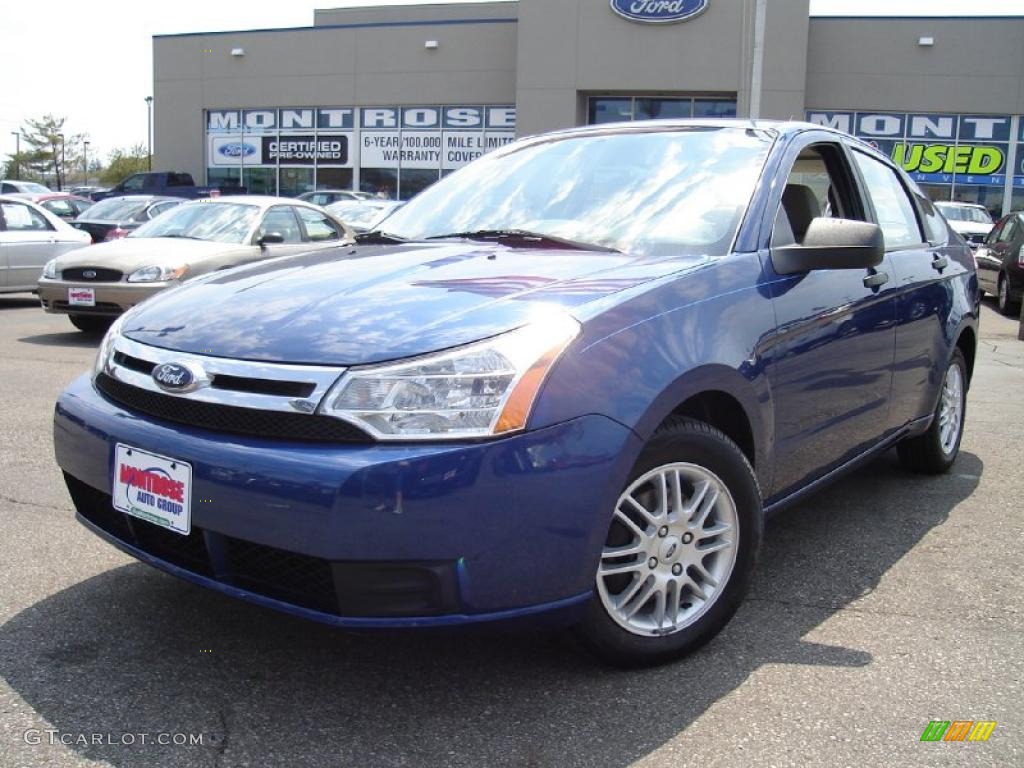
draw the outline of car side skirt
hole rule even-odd
[[[781,498],[769,501],[764,507],[764,516],[771,517],[809,496],[883,453],[903,439],[927,431],[934,416],[930,415],[914,421],[884,440],[814,481]]]

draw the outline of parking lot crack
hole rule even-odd
[[[221,733],[221,737],[218,743],[214,747],[214,765],[218,768],[223,765],[224,757],[229,746],[230,736],[229,720],[223,708],[218,708],[217,713],[220,724]]]
[[[0,493],[0,502],[7,502],[13,504],[51,510],[64,513],[68,511],[68,509],[64,507],[60,507],[21,500]]]

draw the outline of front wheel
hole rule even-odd
[[[622,666],[643,666],[673,660],[702,646],[721,630],[738,608],[750,582],[762,536],[763,525],[760,493],[752,468],[741,450],[722,432],[702,422],[679,418],[668,421],[652,438],[635,465],[625,489],[616,500],[596,576],[596,594],[579,629],[583,639],[600,657]]]
[[[965,419],[967,380],[967,367],[962,351],[956,347],[946,371],[938,401],[929,430],[921,435],[901,441],[897,446],[897,452],[902,465],[909,471],[926,474],[940,474],[949,470],[958,455]]]

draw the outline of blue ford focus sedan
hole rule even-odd
[[[738,609],[755,565],[765,517],[892,446],[912,472],[943,473],[957,458],[976,346],[979,296],[972,253],[907,176],[867,145],[829,129],[797,123],[683,121],[588,127],[521,140],[482,158],[426,190],[354,246],[272,260],[200,277],[137,306],[108,330],[92,372],[69,385],[56,404],[54,445],[81,523],[123,551],[179,577],[255,603],[346,628],[438,627],[490,623],[573,627],[605,659],[624,665],[656,664],[690,651],[711,639]]]

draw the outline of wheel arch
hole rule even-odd
[[[753,468],[762,489],[770,488],[770,474],[769,447],[767,437],[771,431],[765,415],[767,405],[755,390],[754,385],[735,370],[723,365],[709,365],[686,373],[666,388],[652,404],[634,429],[645,442],[667,421],[674,417],[689,417],[706,423],[718,429],[731,439],[745,455]]]
[[[965,359],[967,367],[967,384],[970,385],[973,375],[976,357],[977,341],[977,335],[974,328],[970,325],[965,325],[960,331],[955,342],[955,346],[960,349]]]

